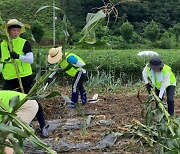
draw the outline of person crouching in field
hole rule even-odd
[[[145,66],[142,73],[144,82],[145,82],[148,93],[150,94],[151,88],[154,87],[155,87],[155,89],[156,95],[161,99],[159,100],[163,100],[163,96],[166,89],[167,99],[168,108],[168,112],[170,115],[174,115],[174,98],[176,83],[176,79],[171,69],[168,65],[163,64],[162,59],[158,56],[153,56],[150,60],[149,64]]]
[[[84,88],[83,83],[87,81],[87,79],[86,70],[82,67],[85,66],[85,62],[78,56],[76,54],[72,53],[65,52],[65,59],[62,60],[62,47],[58,47],[56,48],[52,48],[49,50],[48,61],[50,64],[54,64],[60,61],[60,68],[62,68],[69,76],[73,77],[72,89],[71,100],[73,102],[66,107],[71,108],[75,108],[75,104],[78,103],[78,102],[79,92],[81,97],[82,103],[82,105],[85,105],[87,101],[86,92],[86,91]],[[51,81],[53,76],[54,76],[55,72],[53,72],[49,77],[48,81],[46,82],[48,83]]]
[[[38,110],[38,103],[34,100],[27,100],[19,109],[16,113],[19,118],[24,122],[28,124],[30,124],[30,123],[36,115]],[[0,104],[1,104],[10,112],[11,110],[9,106],[9,103],[10,99],[11,99],[16,96],[19,96],[20,101],[21,100],[25,98],[26,96],[27,95],[19,92],[7,90],[1,90],[0,93]],[[6,154],[13,154],[14,152],[14,150],[13,149],[9,147],[5,147],[4,151],[5,153]],[[2,115],[0,115],[0,123],[2,120]]]

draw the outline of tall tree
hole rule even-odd
[[[152,20],[145,28],[144,33],[146,37],[147,38],[153,42],[155,42],[159,37],[160,33],[160,29],[157,23]]]
[[[133,34],[133,25],[132,25],[127,21],[124,23],[123,24],[120,28],[121,34],[124,40],[128,42],[130,42],[131,39]]]

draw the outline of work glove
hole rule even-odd
[[[146,86],[148,93],[149,95],[151,91],[151,89],[152,87],[150,83],[147,83]]]
[[[10,51],[10,57],[14,59],[19,59],[19,54],[15,53],[17,52],[12,51],[11,53]]]

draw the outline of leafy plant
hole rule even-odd
[[[41,22],[36,21],[32,23],[31,27],[33,36],[35,41],[39,44],[42,39],[42,38],[44,34],[44,30],[42,24],[39,23]]]
[[[124,40],[128,42],[130,42],[130,41],[132,38],[133,34],[133,30],[134,30],[132,25],[127,21],[125,23],[124,22],[120,28],[121,34]]]
[[[159,45],[161,48],[166,49],[174,48],[176,45],[176,40],[175,35],[170,33],[167,31],[166,32],[165,31],[160,39],[159,44]]]
[[[160,33],[160,29],[157,23],[152,20],[145,28],[144,31],[144,33],[147,39],[148,38],[150,41],[155,42],[159,37]]]
[[[56,152],[50,148],[50,146],[41,141],[35,134],[34,130],[27,124],[23,122],[19,119],[15,113],[15,111],[10,112],[10,110],[8,110],[3,106],[1,102],[0,103],[0,115],[3,115],[3,120],[0,124],[0,150],[2,154],[3,152],[5,147],[8,146],[13,148],[15,153],[24,153],[22,149],[23,147],[23,140],[26,139],[30,141],[35,147],[43,149],[49,153],[51,154],[55,154]],[[10,105],[11,109],[15,106],[15,104],[19,103],[19,98],[18,96],[16,97],[11,99],[10,101]]]
[[[180,150],[180,117],[178,116],[170,116],[166,109],[164,104],[163,103],[156,95],[154,91],[152,91],[152,95],[148,101],[144,103],[144,112],[145,124],[144,124],[139,121],[135,119],[131,120],[133,121],[133,125],[130,126],[128,132],[124,133],[127,135],[127,134],[131,136],[131,135],[135,137],[136,136],[140,138],[146,142],[152,149],[152,151],[157,152],[161,154],[176,153]],[[152,102],[157,102],[156,108],[154,108],[155,104],[155,103]]]
[[[177,44],[178,42],[179,44],[180,32],[180,24],[175,24],[173,27],[173,31],[176,37]]]
[[[41,6],[36,12],[36,14],[41,11],[47,8],[51,7],[53,11],[52,19],[53,23],[53,46],[55,46],[56,36],[56,22],[55,22],[57,17],[55,15],[55,11],[58,10],[62,10],[60,8],[55,6],[55,2],[56,1],[52,0],[52,5],[50,6],[51,5]]]

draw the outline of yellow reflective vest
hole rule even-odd
[[[176,81],[175,75],[173,73],[171,69],[168,65],[164,65],[163,69],[161,70],[163,77],[163,79],[167,72],[171,73],[170,74],[170,85],[174,84]],[[154,78],[155,83],[154,84],[156,88],[160,90],[162,82],[159,82],[157,77],[155,74],[154,76],[155,80]],[[151,83],[153,79],[152,78],[150,71],[151,70],[150,67],[146,66],[147,72],[147,74],[149,78],[151,81]]]
[[[3,65],[2,72],[3,78],[6,80],[10,80],[16,78],[17,78],[17,74],[15,68],[10,59],[10,60]],[[31,65],[18,59],[14,60],[16,61],[18,66],[20,77],[23,77],[28,76],[32,74],[32,70]],[[26,41],[26,40],[19,37],[15,39],[12,39],[13,49],[15,52],[21,55],[24,55],[23,48]],[[8,48],[8,45],[6,41],[4,40],[1,44],[1,61],[3,62],[9,58],[10,56]]]
[[[9,103],[10,99],[16,96],[20,96],[19,97],[20,100],[24,99],[27,95],[28,94],[24,94],[16,91],[2,90],[0,92],[0,104],[2,104],[6,109],[7,110],[10,112],[13,110],[9,107]],[[2,121],[2,117],[0,114],[0,121]]]
[[[67,52],[65,52],[65,56],[67,57],[60,63],[60,67],[64,69],[68,68],[68,70],[66,70],[66,73],[72,77],[74,77],[75,76],[77,72],[81,70],[81,68],[78,68],[72,65],[67,62],[67,58],[70,56],[74,56],[75,57],[85,65],[85,63],[80,57],[73,53],[70,53],[70,54]],[[68,53],[68,56],[66,56],[67,55]]]

